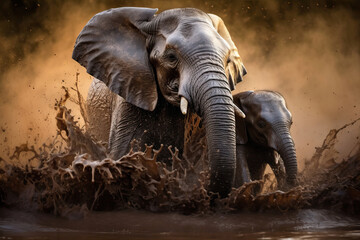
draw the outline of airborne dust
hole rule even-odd
[[[232,191],[228,199],[218,200],[221,211],[279,209],[283,211],[290,209],[317,207],[335,208],[351,214],[360,213],[359,204],[360,122],[355,120],[360,117],[360,48],[359,7],[355,2],[325,1],[292,3],[272,1],[244,1],[230,4],[208,1],[203,4],[192,1],[173,2],[167,1],[127,1],[98,3],[83,0],[76,4],[60,1],[8,1],[2,4],[2,12],[0,41],[3,49],[0,60],[4,70],[0,74],[0,109],[1,119],[0,151],[1,163],[0,178],[1,184],[0,197],[1,203],[37,209],[65,216],[73,212],[81,212],[89,210],[108,210],[118,208],[140,208],[155,211],[206,212],[210,210],[210,197],[206,190],[208,179],[206,168],[206,155],[194,160],[191,155],[179,162],[175,148],[160,150],[173,152],[173,164],[170,168],[154,162],[157,149],[148,148],[145,152],[133,151],[119,161],[106,158],[105,146],[88,136],[84,128],[84,122],[78,106],[82,102],[79,94],[85,95],[92,78],[71,57],[72,49],[77,35],[89,19],[98,12],[112,7],[135,6],[158,7],[160,11],[170,8],[190,6],[214,13],[223,18],[248,70],[248,74],[235,91],[255,89],[269,89],[282,92],[293,115],[292,135],[296,144],[300,168],[303,172],[300,176],[301,186],[286,192],[275,192],[276,186],[270,175],[263,181],[252,183]],[[263,192],[255,196],[251,190],[256,185],[263,185]],[[196,118],[188,117],[189,127],[196,127]],[[354,123],[339,131],[333,130],[327,135],[330,129],[339,129],[347,123]],[[74,84],[78,76],[78,89]],[[338,176],[329,180],[327,176]]]

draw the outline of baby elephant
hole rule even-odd
[[[236,122],[237,140],[236,138],[237,169],[239,169],[237,173],[234,186],[237,187],[241,185],[246,181],[262,179],[266,165],[269,164],[277,179],[279,189],[287,188],[296,185],[297,169],[297,159],[295,149],[294,142],[290,134],[290,127],[292,123],[292,118],[291,114],[287,108],[285,100],[279,93],[272,91],[248,91],[239,93],[233,96],[234,102],[246,115],[245,119],[236,118]]]

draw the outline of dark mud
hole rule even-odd
[[[21,237],[42,236],[46,239],[55,237],[89,239],[97,237],[111,239],[120,236],[132,236],[132,239],[153,238],[178,238],[198,235],[205,239],[233,236],[255,239],[263,237],[278,238],[307,236],[313,238],[337,239],[341,237],[356,238],[360,236],[360,145],[358,141],[349,156],[339,161],[336,157],[337,153],[334,147],[339,133],[348,127],[356,124],[357,120],[339,129],[331,130],[321,146],[316,151],[312,158],[306,162],[305,168],[299,175],[299,186],[285,192],[277,190],[276,181],[271,173],[267,174],[262,181],[255,181],[231,191],[228,198],[212,201],[214,194],[206,190],[209,181],[207,157],[200,120],[197,116],[189,115],[187,120],[185,137],[186,141],[183,159],[179,159],[177,148],[162,149],[154,149],[150,146],[140,146],[134,141],[131,151],[120,159],[109,159],[106,150],[106,143],[98,142],[86,132],[86,128],[78,124],[65,104],[70,99],[79,103],[86,126],[86,114],[80,94],[72,99],[66,89],[66,94],[55,104],[58,131],[51,144],[44,144],[39,148],[25,144],[17,147],[13,154],[0,159],[0,235],[11,237]],[[173,157],[172,165],[168,166],[156,160],[160,151],[170,151]],[[253,189],[260,186],[262,190],[255,195]]]

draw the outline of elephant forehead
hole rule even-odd
[[[247,102],[254,115],[257,115],[263,117],[261,118],[269,119],[276,118],[291,119],[291,114],[287,108],[286,103],[283,97],[279,94],[274,92],[260,91],[255,94],[251,95]]]
[[[264,104],[261,106],[261,110],[259,114],[262,118],[266,119],[271,122],[272,121],[278,120],[287,121],[291,120],[291,114],[285,106],[286,105],[280,104]]]
[[[179,32],[180,32],[187,38],[193,36],[191,37],[196,37],[199,39],[210,39],[210,38],[215,36],[216,30],[212,27],[211,23],[208,22],[203,19],[193,18],[189,18],[191,19],[184,19],[179,25]]]
[[[276,101],[285,102],[284,98],[283,97],[280,93],[274,91],[260,90],[261,91],[256,91],[255,94],[252,94],[252,97],[257,100],[262,101]]]
[[[179,19],[184,19],[194,17],[208,18],[210,21],[210,19],[207,15],[207,14],[200,10],[195,8],[174,8],[176,9],[171,9],[163,11],[163,12],[158,15],[160,18],[165,20],[175,17]]]
[[[229,46],[224,39],[223,40],[220,36],[212,26],[206,22],[202,21],[183,21],[172,34],[169,35],[166,41],[168,45],[178,49],[181,53],[190,55],[201,52],[216,52],[222,55],[226,55],[226,53],[230,50]]]
[[[176,32],[182,34],[185,39],[193,35],[194,35],[194,31],[209,31],[210,29],[205,27],[212,26],[212,22],[209,16],[205,13],[197,9],[189,8],[181,8],[179,9],[173,9],[165,11],[158,16],[159,26],[158,24],[158,29],[164,36],[168,36],[176,30]]]
[[[274,92],[266,91],[258,91],[248,97],[248,101],[251,105],[255,105],[263,109],[267,109],[270,110],[274,108],[278,108],[282,106],[286,107],[286,103],[284,99],[281,95]]]

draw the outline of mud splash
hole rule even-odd
[[[179,159],[177,148],[157,149],[146,145],[144,150],[134,141],[128,154],[119,159],[109,159],[106,150],[106,144],[97,141],[87,133],[85,127],[81,127],[72,115],[71,110],[66,107],[66,102],[70,99],[79,105],[86,126],[86,110],[78,90],[76,97],[70,97],[69,91],[64,88],[66,94],[55,104],[57,124],[57,133],[52,143],[38,148],[24,144],[17,147],[12,155],[0,159],[0,201],[1,205],[23,209],[34,209],[68,217],[81,217],[89,211],[98,210],[131,209],[144,209],[155,212],[175,211],[187,214],[196,213],[205,213],[217,211],[226,212],[242,210],[259,211],[272,210],[283,212],[291,209],[312,208],[329,208],[357,215],[360,211],[360,142],[356,143],[353,154],[339,163],[333,160],[336,154],[334,147],[338,133],[350,125],[355,124],[359,119],[337,130],[331,130],[323,144],[306,164],[305,169],[299,176],[300,185],[286,192],[276,190],[276,181],[272,174],[267,174],[262,181],[254,181],[231,191],[228,198],[212,201],[214,194],[207,191],[209,180],[207,157],[200,118],[195,115],[188,115],[185,131],[185,146],[183,159]],[[172,164],[168,166],[158,160],[159,151],[169,151],[172,155]],[[255,187],[263,189],[257,195],[253,191]],[[25,160],[26,164],[17,164]]]

